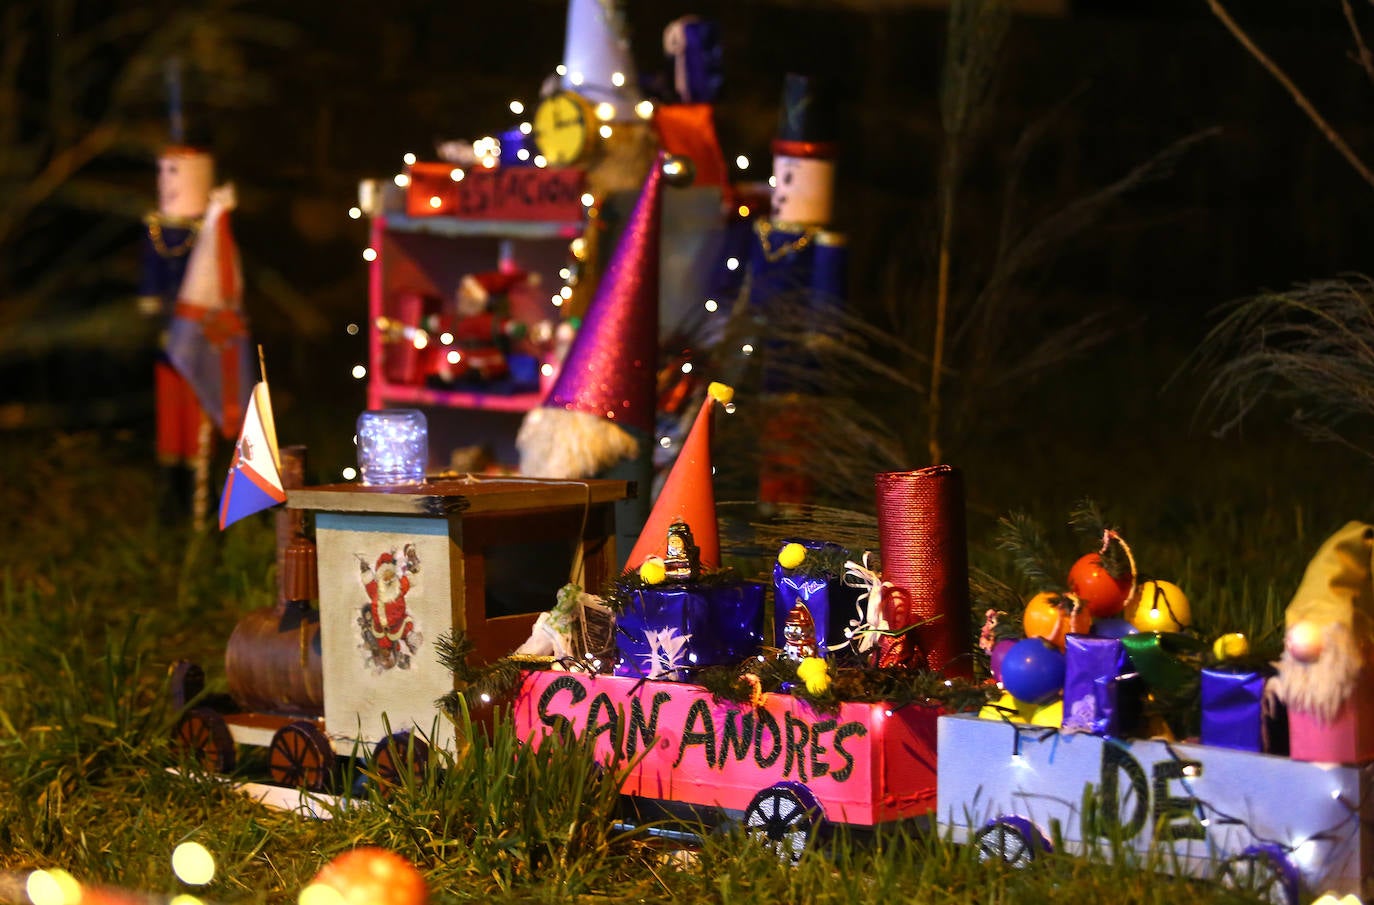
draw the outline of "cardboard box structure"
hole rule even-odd
[[[598,758],[607,763],[638,759],[621,790],[626,795],[715,808],[728,813],[744,811],[758,793],[780,782],[798,783],[810,789],[828,822],[868,826],[930,814],[936,795],[935,709],[912,706],[895,709],[883,704],[843,703],[835,713],[823,713],[788,695],[768,694],[761,707],[716,700],[703,688],[690,684],[611,676],[544,671],[528,674],[516,699],[515,723],[520,736],[545,740],[567,721],[575,731],[595,734]]]
[[[553,606],[557,590],[568,581],[575,555],[583,555],[585,588],[601,588],[615,571],[613,505],[632,491],[625,481],[563,481],[520,479],[444,480],[397,488],[342,484],[289,491],[288,506],[314,511],[318,552],[320,620],[325,727],[337,751],[350,751],[355,741],[371,743],[402,729],[416,729],[448,748],[452,742],[451,726],[440,715],[434,701],[454,688],[454,677],[437,659],[435,644],[441,636],[462,630],[474,644],[477,659],[487,662],[509,653],[527,638],[537,614]]]
[[[1369,816],[1370,768],[1301,762],[1283,757],[1201,745],[1109,738],[960,715],[940,717],[938,730],[941,770],[937,821],[959,842],[971,840],[989,823],[1007,817],[1030,823],[1047,840],[1059,835],[1074,852],[1117,838],[1142,854],[1153,849],[1165,851],[1165,863],[1198,875],[1215,877],[1229,860],[1263,848],[1292,868],[1304,892],[1369,895],[1364,881],[1374,863],[1374,838],[1365,826]],[[1085,793],[1096,805],[1097,823],[1082,821]]]

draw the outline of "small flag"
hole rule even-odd
[[[285,501],[286,497],[280,475],[280,461],[268,387],[264,380],[254,386],[230,466],[220,505],[219,526],[222,531],[235,521]]]

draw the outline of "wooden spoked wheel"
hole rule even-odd
[[[203,691],[205,683],[204,671],[198,664],[187,660],[179,660],[172,667],[169,682],[169,691],[173,707],[179,710],[185,707]]]
[[[236,764],[236,751],[234,742],[224,718],[212,708],[195,707],[183,715],[173,730],[172,743],[173,749],[184,756],[189,756],[208,772],[225,773],[232,771]]]
[[[373,762],[378,787],[384,795],[399,786],[422,783],[429,764],[429,746],[423,739],[407,731],[400,731],[380,740],[373,750]]]
[[[299,720],[280,728],[273,737],[269,753],[269,773],[274,782],[284,786],[311,791],[326,791],[332,782],[335,754],[328,739],[313,721]]]
[[[978,832],[974,841],[981,862],[1000,862],[1017,869],[1028,867],[1040,854],[1048,849],[1048,844],[1035,826],[1027,819],[1016,817],[1002,817],[991,822]]]
[[[794,863],[799,860],[820,823],[820,808],[814,797],[806,787],[796,783],[779,783],[757,793],[744,813],[743,826],[749,835],[774,849],[782,860]]]

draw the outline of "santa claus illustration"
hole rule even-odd
[[[372,566],[362,554],[357,554],[360,570],[360,579],[369,600],[363,607],[358,621],[363,635],[363,648],[371,657],[374,667],[380,669],[409,668],[411,656],[423,641],[413,617],[407,610],[406,598],[412,587],[412,577],[419,573],[419,560],[413,544],[405,544],[399,560],[393,551],[383,551]]]

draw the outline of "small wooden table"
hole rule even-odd
[[[375,741],[412,727],[441,745],[450,746],[453,735],[434,702],[454,688],[454,679],[436,656],[435,642],[443,635],[464,631],[482,662],[508,654],[527,638],[537,614],[553,607],[557,590],[569,581],[576,558],[582,556],[582,586],[594,593],[602,591],[616,569],[614,503],[634,495],[634,484],[624,481],[485,477],[436,480],[397,488],[339,484],[288,490],[287,506],[315,512],[325,723],[334,745]]]

